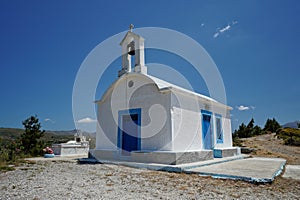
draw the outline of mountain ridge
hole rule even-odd
[[[298,123],[300,123],[300,120],[297,120],[293,122],[288,122],[281,126],[284,128],[288,128],[286,127],[293,128],[298,128]]]

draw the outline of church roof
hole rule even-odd
[[[169,89],[173,89],[184,92],[185,93],[191,94],[199,97],[210,101],[218,103],[217,102],[217,101],[209,97],[192,91],[181,87],[176,85],[160,79],[156,77],[151,76],[147,74],[146,76],[147,76],[153,80],[159,89],[160,90]]]
[[[219,102],[212,98],[198,93],[192,91],[181,87],[176,85],[160,79],[156,77],[146,74],[144,74],[131,72],[125,74],[116,80],[107,90],[99,101],[95,101],[95,103],[101,103],[118,82],[122,80],[124,78],[130,76],[141,76],[149,79],[157,86],[159,91],[168,91],[168,90],[181,93],[193,97],[198,97],[198,98],[211,103],[218,106],[227,107],[227,109],[232,109],[232,108]]]

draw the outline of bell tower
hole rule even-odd
[[[129,30],[123,39],[120,44],[122,48],[122,69],[118,71],[118,77],[120,77],[124,74],[130,72],[134,72],[138,73],[147,74],[147,67],[145,66],[144,53],[144,38],[132,32],[133,26],[133,24],[130,24],[130,28]]]

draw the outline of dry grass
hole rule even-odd
[[[262,135],[250,138],[241,139],[242,145],[246,147],[255,148],[257,149],[257,151],[253,153],[251,155],[265,157],[282,158],[286,159],[288,164],[300,165],[300,147],[294,146],[284,145],[282,140],[276,138],[275,134],[265,134],[267,135]]]

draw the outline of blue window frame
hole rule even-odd
[[[223,133],[222,120],[222,116],[217,114],[215,116],[216,135],[217,143],[223,143]]]

